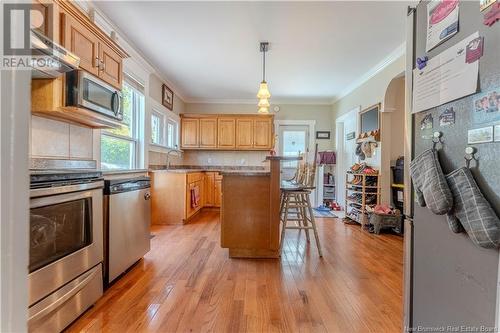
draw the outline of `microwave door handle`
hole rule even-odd
[[[119,94],[116,92],[115,92],[117,96],[118,104],[117,114],[119,115],[121,112],[122,99],[120,95],[121,94]]]
[[[113,112],[116,115],[114,116],[118,116],[120,108],[120,105],[121,103],[119,99],[119,95],[115,90],[112,95],[111,105]],[[117,102],[118,104],[118,105],[116,104]],[[116,107],[117,106],[119,107]]]

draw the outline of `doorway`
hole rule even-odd
[[[336,147],[337,155],[336,182],[337,185],[336,190],[336,195],[337,201],[342,207],[345,203],[345,174],[353,164],[357,162],[357,159],[355,154],[356,146],[356,141],[358,126],[358,115],[360,111],[360,105],[340,117],[336,121]]]
[[[282,156],[298,156],[308,150],[309,134],[309,126],[305,125],[281,125],[278,132],[280,145],[279,150]],[[288,179],[292,178],[298,165],[298,161],[283,161],[282,168],[282,176],[284,179]]]

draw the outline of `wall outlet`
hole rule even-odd
[[[212,158],[208,158],[207,161],[207,162],[209,165],[212,164]]]
[[[240,165],[245,165],[246,163],[246,161],[243,157],[240,161]]]

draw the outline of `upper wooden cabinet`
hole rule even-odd
[[[265,119],[254,119],[254,148],[271,148],[273,145],[273,139],[272,135],[273,133],[272,129],[273,127],[273,123],[271,118]]]
[[[232,118],[218,118],[218,148],[235,148],[235,139],[236,119]]]
[[[62,37],[63,35],[62,43],[70,51],[76,54],[80,59],[80,67],[85,70],[97,76],[99,75],[99,39],[88,29],[75,18],[66,13],[61,13],[62,21],[61,26],[63,30]]]
[[[199,148],[217,148],[217,118],[201,118],[199,121]]]
[[[80,68],[98,77],[107,83],[119,89],[122,87],[123,71],[122,64],[123,58],[127,58],[128,54],[98,27],[84,14],[73,6],[69,1],[56,0],[55,2],[59,4],[61,21],[60,20],[61,44],[81,58]]]
[[[211,115],[181,114],[181,149],[187,149],[210,150],[270,150],[273,146],[273,116],[255,115],[243,115],[209,114]]]
[[[187,118],[182,118],[181,123],[181,148],[199,148],[199,141],[198,137],[199,129],[199,119]]]
[[[236,120],[236,148],[241,149],[250,149],[253,147],[254,137],[254,120],[251,118],[242,118]]]

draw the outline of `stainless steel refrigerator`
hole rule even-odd
[[[465,165],[465,149],[468,145],[468,130],[498,124],[494,121],[478,123],[474,115],[474,102],[480,94],[500,87],[500,21],[490,27],[483,23],[484,15],[490,10],[480,11],[479,1],[460,1],[459,6],[459,24],[457,34],[426,53],[427,13],[428,1],[422,1],[414,8],[409,8],[407,26],[406,114],[405,177],[406,218],[405,223],[405,324],[414,327],[436,327],[451,330],[448,326],[485,327],[498,326],[499,249],[486,249],[475,246],[465,233],[455,234],[449,228],[445,216],[435,215],[426,208],[415,203],[407,166],[412,159],[432,146],[431,140],[423,137],[421,127],[422,119],[431,113],[433,120],[433,131],[441,131],[443,144],[438,147],[440,161],[445,174]],[[469,36],[475,32],[484,37],[484,54],[479,60],[479,73],[476,93],[416,114],[411,114],[413,87],[412,72],[416,65],[417,57],[426,56],[430,59]],[[500,216],[500,142],[472,144],[477,150],[478,163],[471,163],[472,173],[482,192],[489,201],[496,213]],[[439,117],[443,110],[452,107],[455,112],[455,125],[440,126]]]

